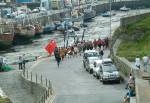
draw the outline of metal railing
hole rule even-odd
[[[51,81],[46,78],[45,79],[42,75],[38,75],[37,73],[30,72],[27,70],[23,70],[22,74],[24,78],[28,80],[29,81],[33,82],[40,85],[46,89],[46,91],[44,91],[44,92],[40,98],[38,99],[37,99],[36,103],[48,103],[45,101],[49,101],[47,100],[49,99],[52,94],[53,96],[53,91]]]

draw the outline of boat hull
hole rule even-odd
[[[93,11],[84,12],[84,21],[94,18],[96,15],[96,11],[92,10]]]
[[[31,25],[28,25],[24,27],[19,27],[14,29],[14,35],[15,33],[13,44],[16,45],[20,45],[32,43],[32,40],[31,40],[35,35],[35,27]]]
[[[32,38],[29,36],[24,35],[20,35],[20,33],[15,33],[13,44],[14,45],[22,45],[32,43]]]
[[[11,34],[4,34],[0,35],[0,50],[4,50],[7,49],[12,46],[13,38],[14,40],[14,35],[10,33]]]
[[[43,30],[43,32],[44,34],[53,32],[55,30],[56,26],[54,24],[50,24],[46,26],[45,26]]]
[[[41,35],[43,32],[43,27],[40,25],[35,25],[35,37],[41,37]]]

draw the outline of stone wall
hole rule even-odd
[[[150,12],[148,13],[146,13],[133,16],[123,18],[122,17],[120,21],[121,23],[120,22],[121,27],[125,27],[130,24],[136,23],[136,22],[141,20],[149,16],[150,16]]]
[[[33,96],[35,101],[33,102],[35,103],[39,103],[39,101],[43,95],[46,91],[47,90],[44,86],[43,88],[40,84],[37,84],[26,79],[21,75],[20,74],[20,78],[22,82],[23,86],[24,84],[24,88],[26,88]]]

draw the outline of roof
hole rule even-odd
[[[103,62],[112,62],[112,59],[110,58],[107,58],[103,59]]]
[[[85,53],[92,52],[99,52],[95,50],[85,50],[84,54]]]
[[[89,60],[98,60],[100,58],[98,57],[88,57]]]

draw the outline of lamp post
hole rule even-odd
[[[86,29],[84,27],[82,37],[82,42],[84,38],[84,36]]]
[[[112,33],[111,22],[112,10],[112,6],[111,8],[112,4],[112,0],[109,0],[109,4],[110,14],[110,41],[109,45],[110,49],[110,55],[113,56],[113,52],[112,43]]]
[[[111,5],[112,1],[113,0],[109,0],[109,4],[110,14],[110,39],[111,37],[111,30],[112,32],[111,24],[111,19],[112,13],[111,9],[113,9],[111,7],[112,3]]]

